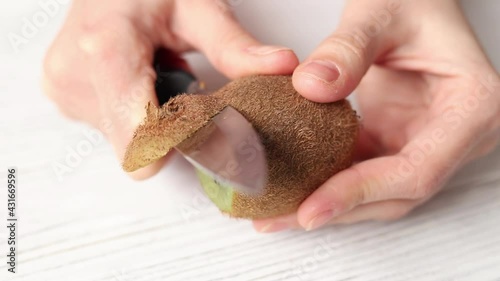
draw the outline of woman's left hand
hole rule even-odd
[[[357,0],[348,2],[338,29],[317,48],[294,72],[293,83],[298,92],[308,99],[319,102],[330,102],[345,98],[356,88],[363,123],[357,150],[359,162],[329,179],[302,203],[296,214],[270,219],[254,221],[255,228],[262,232],[272,232],[290,228],[314,229],[330,223],[353,223],[366,220],[390,220],[400,218],[436,194],[452,174],[465,163],[491,152],[498,144],[500,123],[500,79],[481,48],[455,0],[388,1],[384,0]]]

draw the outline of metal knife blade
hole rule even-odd
[[[212,119],[210,123],[175,148],[192,164],[192,165],[225,186],[230,186],[240,192],[254,196],[262,193],[267,182],[268,171],[265,151],[258,134],[247,119],[233,108],[228,106]],[[157,74],[156,92],[160,104],[168,101],[168,99],[180,93],[195,93],[204,92],[204,85],[196,80],[194,76],[182,68],[176,67],[178,63],[172,63],[168,52],[163,52],[155,66]]]
[[[199,131],[186,142],[196,139],[198,143],[194,146],[182,143],[175,148],[192,164],[203,172],[209,175],[224,185],[228,185],[239,191],[249,195],[257,195],[262,193],[267,182],[267,162],[264,148],[261,142],[258,134],[246,118],[233,108],[228,106],[212,119],[212,126],[209,125]]]

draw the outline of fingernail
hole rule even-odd
[[[309,221],[308,225],[307,223],[306,231],[310,231],[311,230],[316,229],[322,226],[332,219],[334,215],[334,212],[331,210],[327,210],[329,211],[325,211],[319,214]]]
[[[264,56],[278,52],[283,51],[290,51],[291,49],[285,47],[277,46],[252,46],[247,48],[247,52],[254,55]]]
[[[258,230],[258,232],[265,233],[277,232],[280,231],[285,230],[289,228],[288,224],[279,222],[273,222],[275,223],[270,223]]]
[[[327,83],[331,83],[335,81],[339,78],[340,74],[339,70],[335,63],[327,61],[321,60],[315,60],[317,61],[312,61],[303,66],[300,70],[301,73],[310,76],[314,77],[316,79],[321,80]]]

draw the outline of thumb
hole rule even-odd
[[[345,10],[338,29],[321,43],[305,61],[298,66],[293,75],[293,85],[300,94],[313,101],[320,102],[331,102],[345,98],[354,90],[370,66],[382,52],[382,39],[385,35],[385,30],[392,20],[391,13],[384,10],[385,6],[381,5],[383,1],[364,0],[360,1],[349,1]],[[374,19],[369,11],[381,11],[386,15],[381,23]]]
[[[298,59],[290,48],[279,46],[264,45],[242,28],[231,13],[231,6],[223,0],[216,1],[182,1],[177,7],[179,25],[176,29],[177,36],[205,54],[214,67],[229,77],[233,78],[256,74],[291,74],[298,64]]]
[[[145,116],[145,107],[148,102],[157,102],[154,88],[156,76],[151,63],[154,53],[153,45],[149,38],[133,27],[131,23],[125,20],[116,21],[113,29],[108,28],[91,30],[84,35],[78,43],[89,66],[89,79],[96,93],[99,107],[94,109],[94,114],[100,116],[97,126],[106,136],[112,145],[118,157],[122,161],[127,146],[136,128]],[[129,174],[136,179],[145,179],[158,172],[166,159],[165,157],[159,161]]]

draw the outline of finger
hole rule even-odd
[[[286,215],[273,218],[256,220],[253,220],[253,225],[255,229],[259,232],[264,233],[269,233],[281,231],[288,229],[299,228],[300,226],[297,220],[297,213]]]
[[[354,90],[367,70],[377,57],[389,47],[389,40],[384,40],[389,25],[394,25],[395,17],[386,6],[386,1],[361,0],[348,2],[337,30],[317,47],[307,59],[296,68],[293,74],[293,84],[297,91],[305,97],[315,102],[330,102],[344,98]],[[376,22],[370,12],[379,11],[386,14],[383,24]]]
[[[390,221],[399,219],[406,216],[408,213],[423,202],[422,200],[390,200],[372,203],[356,206],[353,210],[334,218],[330,219],[326,224],[349,224],[372,220],[379,221]],[[264,233],[269,233],[282,231],[290,229],[295,229],[302,228],[297,219],[297,213],[276,218],[258,220],[254,220],[253,223],[254,228],[259,232]],[[313,227],[305,230],[311,230],[315,228]]]
[[[327,224],[350,224],[365,221],[388,221],[397,220],[404,217],[417,206],[422,202],[411,200],[389,200],[361,205],[346,213],[330,220]]]
[[[77,45],[76,40],[80,30],[78,24],[80,2],[71,7],[70,15],[67,19],[62,29],[47,52],[44,61],[43,68],[42,87],[45,94],[58,105],[59,109],[68,117],[83,121],[97,127],[99,115],[89,111],[88,109],[97,107],[98,102],[92,87],[89,85],[87,75],[78,75],[88,71],[86,64]]]
[[[213,1],[180,1],[177,10],[179,16],[178,20],[179,24],[174,29],[176,35],[196,48],[202,51],[216,68],[227,76],[233,78],[255,74],[291,74],[298,63],[298,59],[291,49],[280,46],[263,45],[240,26],[232,14],[229,6],[223,0]]]
[[[126,148],[133,135],[135,129],[145,116],[145,107],[148,102],[157,103],[154,88],[156,76],[152,66],[154,46],[145,35],[140,33],[126,18],[119,17],[107,20],[113,21],[114,29],[96,27],[88,31],[79,41],[79,45],[88,60],[90,79],[99,102],[100,108],[96,109],[100,111],[102,117],[99,123],[99,127],[107,136],[120,160],[122,159]],[[159,161],[149,166],[132,173],[131,176],[137,179],[142,179],[153,175],[159,170],[163,162]]]
[[[483,126],[477,123],[475,117],[462,120],[460,130],[456,130],[446,118],[440,117],[430,123],[419,133],[397,155],[372,159],[355,165],[337,174],[328,180],[303,202],[298,211],[298,222],[307,229],[317,228],[333,218],[345,213],[351,210],[358,205],[378,201],[396,199],[425,199],[435,194],[452,173],[463,164],[463,160],[477,141]]]

